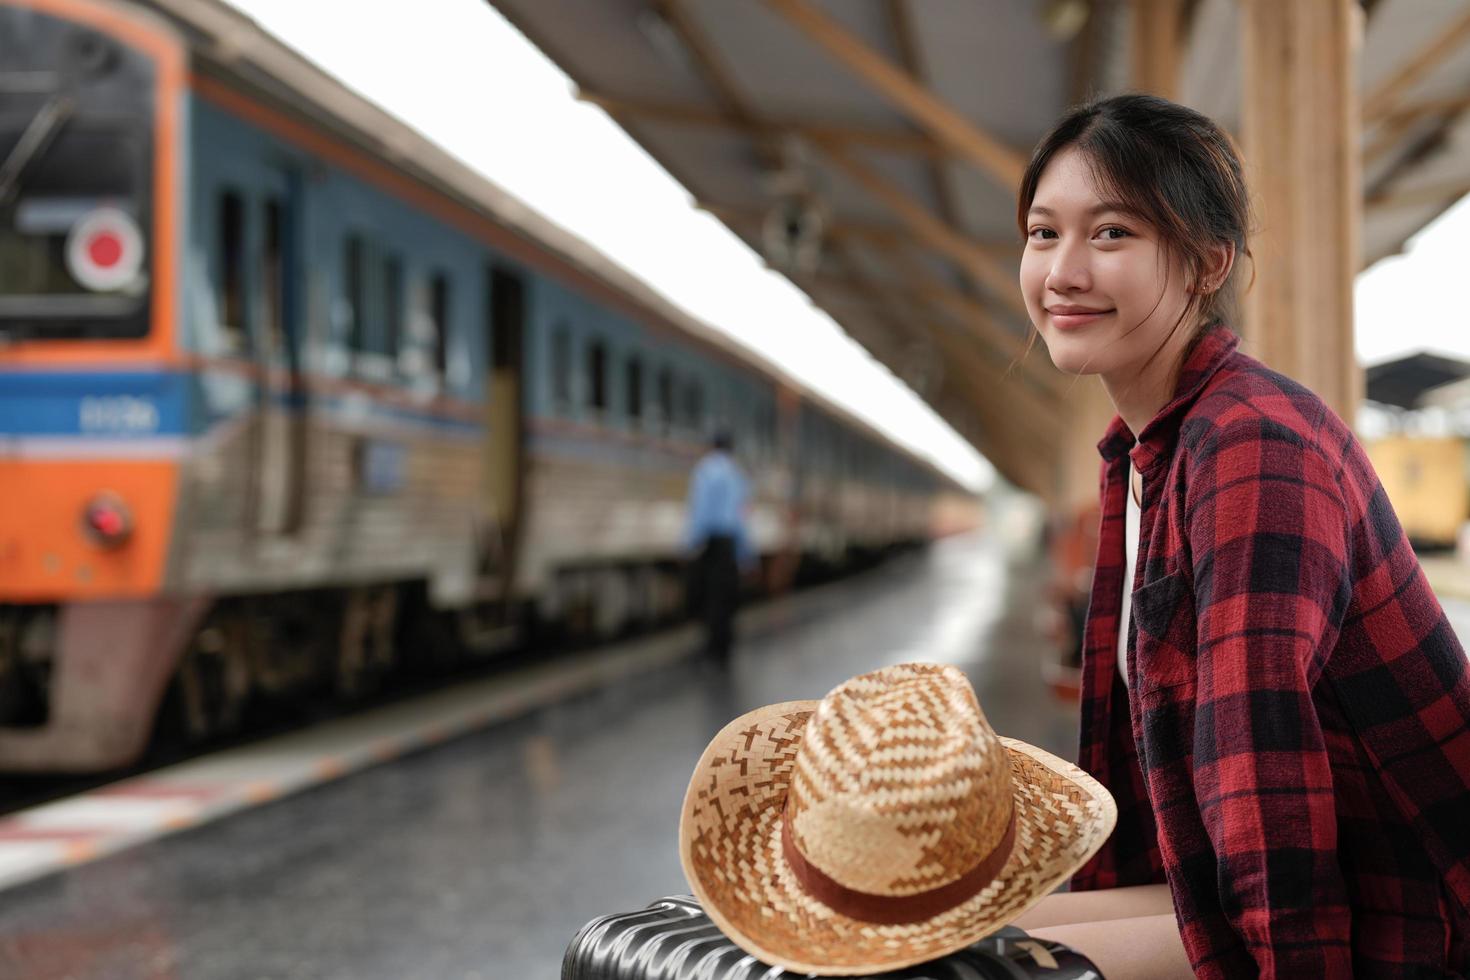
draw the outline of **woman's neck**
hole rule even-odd
[[[1144,428],[1168,402],[1172,393],[1172,386],[1167,379],[1153,379],[1145,380],[1135,377],[1127,381],[1111,380],[1105,375],[1102,381],[1119,414],[1136,440],[1140,437]]]
[[[1117,371],[1101,375],[1103,385],[1118,412],[1136,440],[1150,421],[1173,399],[1189,341],[1196,334],[1190,333],[1178,341],[1172,334],[1163,348],[1145,364],[1128,366]]]

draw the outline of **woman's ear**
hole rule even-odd
[[[1213,293],[1222,287],[1228,278],[1236,256],[1235,243],[1228,242],[1221,245],[1214,246],[1210,249],[1205,266],[1195,286],[1195,291],[1204,294]]]

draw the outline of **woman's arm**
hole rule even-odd
[[[1166,914],[1049,926],[1026,931],[1033,937],[1062,943],[1086,956],[1108,980],[1192,980],[1195,976],[1181,942],[1174,914]],[[1090,894],[1106,894],[1102,891]]]
[[[1192,774],[1196,800],[1213,849],[1214,879],[1221,908],[1255,960],[1262,978],[1350,977],[1350,908],[1338,859],[1333,777],[1311,690],[1337,640],[1350,598],[1349,523],[1333,464],[1294,433],[1266,418],[1231,423],[1196,451],[1189,465],[1186,514],[1196,610],[1197,674]],[[1210,942],[1206,925],[1182,921],[1184,941],[1197,961],[1208,957]],[[1180,860],[1198,875],[1210,855],[1185,855]]]
[[[1174,915],[1170,891],[1166,883],[1086,891],[1053,893],[1010,923],[1028,932],[1035,928],[1147,916]]]

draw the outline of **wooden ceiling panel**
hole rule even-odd
[[[712,93],[693,66],[658,39],[658,31],[639,24],[649,14],[649,5],[641,0],[535,0],[534,17],[516,25],[523,30],[535,30],[534,42],[584,87],[613,91],[632,99],[660,99],[676,91],[686,103],[714,105]],[[516,22],[519,4],[496,4]],[[574,25],[575,29],[538,30],[544,25]]]
[[[828,115],[850,118],[855,116],[874,126],[891,126],[903,123],[904,114],[870,97],[862,83],[831,62],[814,58],[809,42],[782,22],[781,18],[756,0],[678,0],[693,12],[728,58],[733,78],[743,92],[768,111],[777,105],[790,112],[820,119]],[[871,0],[818,3],[823,14],[891,59],[899,57],[881,5]]]
[[[1049,118],[1046,114],[1067,105],[1069,44],[1047,33],[1044,16],[1046,5],[1029,0],[981,3],[970,0],[906,0],[917,42],[923,52],[929,86],[967,119],[984,120],[986,129],[994,138],[1021,151],[1028,151]]]
[[[652,155],[664,154],[678,161],[682,172],[697,175],[697,186],[691,190],[714,199],[762,209],[769,205],[767,195],[749,179],[755,153],[750,139],[739,131],[709,127],[688,128],[663,122],[628,119],[626,128],[635,131]]]
[[[1422,98],[1463,92],[1470,65],[1470,9],[1462,2],[1445,0],[1383,0],[1369,21],[1368,28],[1374,35],[1364,51],[1361,73],[1363,89],[1363,118],[1370,123],[1380,120],[1394,108]]]
[[[1002,188],[992,181],[977,179],[972,170],[963,164],[953,163],[948,165],[949,172],[954,175],[955,197],[960,226],[973,236],[989,239],[1010,239],[1018,255],[1022,244],[1015,222],[1016,190]]]

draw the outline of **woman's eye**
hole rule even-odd
[[[1046,228],[1033,228],[1030,232],[1030,237],[1034,239],[1040,236],[1042,240],[1047,240],[1047,236],[1055,237],[1055,233],[1052,229]]]
[[[1109,241],[1119,241],[1131,234],[1126,230],[1118,227],[1108,227],[1101,230],[1101,234]]]

